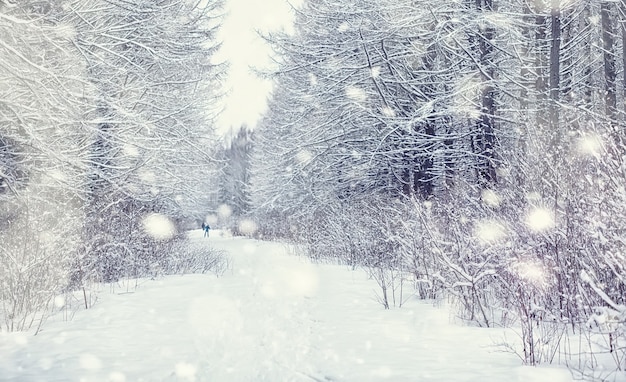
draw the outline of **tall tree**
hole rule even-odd
[[[91,86],[84,81],[85,66],[70,40],[74,32],[72,26],[57,19],[59,5],[32,1],[25,1],[17,3],[0,3],[0,114],[0,261],[0,320],[6,330],[22,330],[37,322],[53,296],[66,286],[67,269],[77,252],[84,212],[85,191],[83,178],[87,153],[84,143],[90,134],[82,122],[82,115],[90,106]]]
[[[218,202],[225,211],[227,216],[223,216],[232,230],[237,231],[239,226],[240,220],[246,216],[250,211],[250,195],[249,197],[251,156],[253,141],[253,132],[245,125],[238,129],[236,133],[230,137],[226,137],[227,140],[226,145],[221,154],[224,165],[220,179],[220,192]]]
[[[212,140],[212,126],[210,100],[215,99],[219,69],[210,61],[216,47],[214,36],[218,21],[219,2],[169,1],[125,1],[78,0],[70,4],[72,11],[67,18],[77,25],[76,44],[88,66],[88,79],[97,90],[93,108],[88,118],[92,130],[89,205],[85,237],[87,259],[82,266],[97,270],[98,275],[108,280],[117,278],[129,264],[145,266],[159,243],[144,230],[143,219],[152,212],[162,213],[176,221],[188,212],[189,200],[201,194],[210,178],[212,155],[206,150]],[[201,182],[189,182],[184,179],[189,176],[198,176]]]

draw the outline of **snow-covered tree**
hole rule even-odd
[[[525,361],[533,364],[547,361],[556,348],[541,347],[549,325],[581,329],[596,309],[622,312],[624,284],[619,228],[623,223],[623,157],[624,99],[626,90],[624,4],[607,1],[510,1],[412,2],[355,0],[347,2],[309,1],[298,10],[295,34],[270,37],[280,58],[269,109],[257,132],[251,185],[252,204],[263,230],[299,240],[315,258],[333,255],[349,262],[362,232],[381,232],[371,224],[387,225],[394,215],[404,223],[393,227],[394,257],[380,251],[388,266],[408,269],[419,281],[424,297],[446,291],[457,298],[461,316],[480,325],[522,323]],[[374,219],[355,217],[354,208],[370,213]],[[357,207],[368,200],[377,212]]]
[[[88,68],[87,80],[96,88],[93,107],[87,119],[92,133],[90,142],[88,212],[85,235],[85,256],[78,266],[79,272],[92,271],[105,280],[111,280],[128,273],[128,267],[145,267],[156,260],[152,258],[160,244],[144,228],[144,218],[152,213],[160,213],[177,222],[193,211],[192,207],[206,195],[212,168],[212,155],[209,148],[212,141],[212,118],[211,101],[217,97],[219,68],[210,61],[216,47],[214,35],[218,22],[218,2],[170,1],[155,3],[151,1],[120,1],[78,0],[67,5],[69,19],[77,25],[76,43]],[[199,182],[188,182],[187,177],[196,177]]]
[[[86,195],[84,175],[87,150],[84,144],[90,134],[82,121],[83,114],[88,110],[93,89],[84,79],[86,68],[72,42],[75,31],[71,25],[58,20],[58,6],[35,1],[25,1],[17,3],[0,3],[0,154],[0,295],[0,319],[4,328],[10,330],[21,330],[40,323],[41,316],[53,296],[64,288],[67,282],[67,269],[77,253],[84,212],[84,202]]]
[[[251,153],[254,140],[254,133],[245,125],[240,127],[234,135],[225,137],[225,141],[226,146],[220,154],[223,165],[222,173],[220,177],[220,188],[218,202],[218,212],[223,221],[224,226],[238,234],[240,224],[250,211],[249,186],[250,188],[250,169]]]
[[[219,2],[168,1],[156,3],[151,2],[77,0],[58,3],[30,1],[0,3],[0,159],[0,255],[2,262],[0,290],[1,318],[8,329],[22,329],[34,322],[55,293],[80,286],[85,279],[114,280],[121,276],[142,274],[159,259],[168,240],[176,235],[176,226],[183,218],[196,212],[203,201],[217,167],[212,165],[213,121],[221,67],[211,62],[216,46],[214,35],[219,23]]]

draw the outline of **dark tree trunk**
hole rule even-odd
[[[552,0],[551,19],[551,37],[550,60],[549,79],[550,93],[550,108],[549,113],[551,132],[553,135],[555,144],[553,147],[559,147],[560,141],[560,126],[559,121],[560,115],[559,111],[560,91],[560,74],[561,52],[561,21],[560,0]]]
[[[616,64],[614,48],[615,43],[614,38],[613,22],[611,16],[611,4],[607,1],[602,1],[600,5],[602,32],[604,72],[605,82],[605,110],[612,135],[616,142],[621,141],[621,133],[617,128],[618,124],[617,117],[616,68]]]
[[[483,84],[481,92],[481,104],[480,117],[478,123],[478,133],[477,146],[479,159],[478,177],[480,182],[485,186],[496,183],[497,179],[496,172],[495,126],[496,103],[495,101],[496,91],[493,85],[495,74],[495,66],[493,62],[493,41],[496,32],[494,27],[488,25],[479,37],[479,63],[482,67],[481,74],[481,80]],[[477,6],[480,11],[487,12],[493,10],[493,4],[492,0],[477,0]]]

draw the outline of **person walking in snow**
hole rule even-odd
[[[209,231],[210,227],[208,223],[204,223],[203,222],[202,227],[204,231],[204,237],[208,237],[209,235]]]

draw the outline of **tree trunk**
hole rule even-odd
[[[478,155],[483,158],[480,162],[478,172],[479,180],[483,186],[489,186],[497,181],[496,172],[495,136],[494,129],[494,117],[496,113],[495,90],[493,83],[495,75],[495,68],[492,61],[493,57],[493,40],[495,37],[495,28],[487,25],[479,38],[479,64],[482,68],[481,73],[481,80],[483,84],[481,92],[481,106],[479,122]],[[492,0],[478,0],[477,4],[480,11],[485,12],[493,10],[493,4]]]
[[[615,142],[621,141],[621,133],[617,129],[617,117],[616,70],[616,64],[614,48],[615,43],[614,38],[614,33],[611,16],[610,2],[606,1],[602,1],[600,5],[602,32],[603,54],[605,85],[605,110],[611,133]]]
[[[536,1],[535,12],[535,43],[536,41],[535,63],[534,67],[535,71],[535,89],[537,93],[536,103],[537,107],[536,114],[536,124],[541,130],[548,126],[548,121],[546,117],[547,113],[544,111],[547,87],[546,70],[546,61],[545,57],[547,52],[546,42],[547,28],[547,21],[542,4]]]
[[[554,149],[560,147],[560,143],[561,137],[559,125],[560,114],[559,112],[560,90],[560,70],[561,48],[561,21],[560,0],[552,0],[551,19],[551,38],[549,84],[550,88],[550,108],[549,113],[551,132],[554,138]]]

